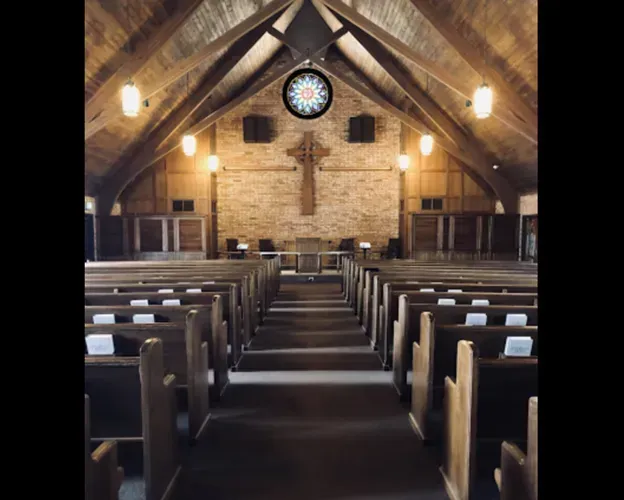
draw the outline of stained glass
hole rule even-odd
[[[310,69],[305,69],[294,72],[286,82],[283,90],[285,103],[290,112],[301,118],[316,118],[320,116],[328,110],[332,99],[332,90],[331,85],[326,77],[320,72]]]

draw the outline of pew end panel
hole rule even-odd
[[[407,314],[407,296],[401,295],[399,298],[399,311],[398,320],[393,323],[393,344],[392,361],[393,383],[401,400],[406,399],[407,385],[407,364],[408,358],[405,352],[407,345],[407,335],[409,327],[409,318]]]
[[[526,455],[521,451],[519,447],[512,443],[504,441],[501,446],[501,452],[500,467],[494,470],[494,477],[500,492],[500,500],[529,500],[525,473],[526,475]]]
[[[473,401],[473,397],[476,391],[478,372],[474,369],[479,355],[472,342],[460,341],[458,345],[456,378],[454,383],[449,376],[445,378],[444,413],[444,456],[441,470],[447,494],[451,500],[469,500],[474,470],[470,465],[474,463],[475,453],[476,426],[472,425],[476,418],[476,406]]]
[[[84,439],[85,449],[85,500],[118,500],[119,496],[119,491],[123,480],[124,474],[123,468],[119,466],[118,458],[117,445],[116,441],[104,441],[91,453],[91,445],[90,418],[90,404],[88,395],[85,395],[85,425],[84,429],[85,433]]]
[[[390,283],[385,283],[383,289],[383,320],[378,340],[379,349],[381,358],[384,365],[384,369],[389,369],[391,361],[390,352],[390,347],[392,341],[390,337],[390,333],[392,328],[392,317],[390,313],[391,309],[390,299],[392,294],[392,287]]]
[[[432,314],[424,311],[421,315],[420,326],[421,330],[420,343],[413,341],[412,352],[412,378],[410,412],[409,417],[413,427],[421,439],[426,441],[430,439],[428,431],[429,414],[433,405],[433,394],[431,390],[434,364],[435,320]]]
[[[192,444],[201,436],[210,417],[209,388],[209,344],[202,341],[202,330],[207,322],[209,325],[212,318],[206,318],[207,314],[196,310],[191,310],[186,317],[186,327],[185,332],[186,338],[187,374],[189,437]],[[213,307],[212,315],[216,314]]]
[[[531,500],[538,500],[538,396],[529,398],[528,427],[527,461],[526,470],[527,468],[528,487]]]
[[[141,366],[140,364],[142,417],[143,452],[146,500],[169,500],[173,493],[182,467],[176,459],[178,455],[178,438],[175,418],[177,414],[174,397],[176,379],[172,374],[165,376],[163,344],[159,339],[149,339],[143,345],[140,352]]]

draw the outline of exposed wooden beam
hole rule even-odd
[[[359,28],[338,15],[339,21],[344,24],[355,38],[401,89],[406,95],[429,119],[433,121],[443,135],[452,141],[461,149],[472,155],[479,163],[493,165],[499,162],[486,154],[473,138],[466,136],[460,126],[450,119],[434,101],[412,82],[410,78],[399,68],[390,52],[382,44]],[[488,193],[492,192],[491,187],[482,179],[474,174],[469,168],[466,173]]]
[[[291,51],[293,59],[301,57],[301,53],[290,44],[287,40],[284,34],[273,27],[271,27],[267,32],[277,40],[288,47]]]
[[[536,112],[521,99],[495,68],[486,64],[483,57],[479,53],[467,40],[463,38],[452,24],[440,14],[438,10],[426,0],[410,0],[420,13],[431,25],[462,58],[477,73],[486,77],[486,81],[492,86],[498,101],[537,131],[538,123]]]
[[[213,56],[217,52],[233,43],[261,24],[272,18],[277,19],[295,0],[273,0],[272,2],[249,17],[191,56],[177,63],[147,88],[141,89],[142,99],[148,99],[154,96]],[[121,108],[119,103],[111,103],[99,116],[92,120],[87,120],[85,127],[85,140],[104,128],[112,120],[122,116]]]
[[[110,176],[111,181],[118,179],[126,185],[144,170],[145,166],[154,162],[150,162],[161,144],[175,135],[177,141],[176,133],[180,130],[195,111],[205,102],[216,87],[239,61],[244,57],[266,31],[266,27],[261,25],[237,41],[226,53],[210,74],[205,78],[196,91],[168,116],[166,120],[150,133],[146,142],[138,145],[128,161],[114,167]]]
[[[115,72],[98,90],[86,105],[86,123],[90,122],[100,113],[111,98],[118,93],[128,78],[134,77],[143,69],[203,2],[205,0],[183,0],[180,7],[171,15],[164,22],[154,35],[138,44],[132,56],[118,68]]]
[[[480,162],[470,153],[461,149],[452,142],[446,138],[430,132],[428,128],[416,119],[397,108],[386,98],[371,88],[361,84],[342,71],[335,64],[320,60],[317,56],[312,59],[314,63],[328,73],[341,81],[363,96],[376,103],[383,109],[397,118],[414,130],[421,134],[430,133],[434,137],[435,143],[450,154],[476,171],[492,188],[500,200],[507,213],[516,213],[518,197],[513,188],[488,165]]]
[[[339,14],[363,30],[376,39],[394,50],[415,64],[422,70],[466,99],[472,100],[475,89],[466,84],[461,78],[457,77],[441,67],[424,58],[419,53],[360,14],[354,9],[346,5],[339,0],[318,0],[332,11]],[[537,130],[514,115],[504,107],[494,106],[492,116],[504,123],[533,143],[537,144]]]

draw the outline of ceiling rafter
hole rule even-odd
[[[246,34],[277,14],[281,14],[296,0],[273,0],[273,1],[219,37],[191,56],[177,63],[159,78],[142,91],[142,99],[148,99],[162,91],[210,58],[217,52],[235,42]],[[94,120],[88,120],[85,126],[85,141],[104,128],[113,120],[123,116],[119,103],[110,103]]]
[[[337,16],[339,21],[346,26],[354,37],[370,55],[384,70],[406,95],[439,129],[446,137],[455,143],[458,147],[472,155],[476,160],[485,165],[493,165],[500,162],[496,159],[488,156],[474,138],[466,136],[460,126],[445,114],[435,101],[414,84],[406,74],[397,66],[391,53],[379,42],[366,33],[343,18]],[[484,181],[473,178],[483,188]],[[489,187],[485,189],[491,191]]]
[[[149,64],[152,59],[205,0],[185,0],[179,8],[165,20],[158,30],[151,37],[138,43],[133,53],[95,93],[86,104],[85,115],[85,126],[99,115],[114,95],[118,93],[127,80],[136,76]]]
[[[529,106],[523,100],[511,87],[494,67],[488,65],[477,49],[472,46],[457,30],[448,20],[444,18],[428,0],[410,0],[419,12],[476,73],[485,76],[486,80],[493,88],[496,93],[497,100],[533,128],[537,131],[538,124],[537,113]]]
[[[488,183],[501,201],[506,213],[516,213],[518,197],[514,189],[501,177],[493,174],[495,173],[490,166],[483,163],[474,157],[472,153],[462,150],[450,140],[431,132],[424,124],[396,107],[371,84],[365,76],[358,74],[359,78],[366,82],[366,86],[361,84],[345,73],[334,64],[327,61],[323,61],[317,57],[313,57],[311,61],[329,74],[340,80],[361,95],[376,103],[383,109],[397,118],[411,128],[421,134],[430,133],[438,145],[450,154],[470,167]]]
[[[424,58],[409,46],[378,26],[356,11],[339,0],[314,0],[323,4],[333,12],[342,16],[380,42],[394,50],[402,56],[414,63],[422,70],[466,99],[472,100],[475,89],[470,87],[461,79],[455,76],[441,67]],[[491,115],[537,145],[537,130],[514,115],[503,107],[495,107]]]

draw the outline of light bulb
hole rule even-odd
[[[484,83],[476,89],[474,96],[474,107],[477,118],[481,119],[489,117],[491,113],[492,109],[492,97],[493,99],[492,90],[487,86],[488,85]]]
[[[208,158],[208,166],[210,171],[215,172],[217,171],[219,163],[219,160],[218,156],[214,155],[210,155]]]
[[[399,157],[399,167],[401,171],[406,171],[409,167],[410,160],[409,156],[405,154],[401,154]]]
[[[429,156],[432,152],[433,146],[433,137],[429,134],[425,134],[421,136],[420,146],[421,154],[425,156]]]
[[[184,135],[182,142],[182,147],[185,155],[189,156],[193,156],[196,151],[196,138],[191,135]]]
[[[124,115],[130,117],[134,117],[138,116],[140,105],[140,93],[138,89],[132,81],[128,81],[122,90],[122,111]]]

